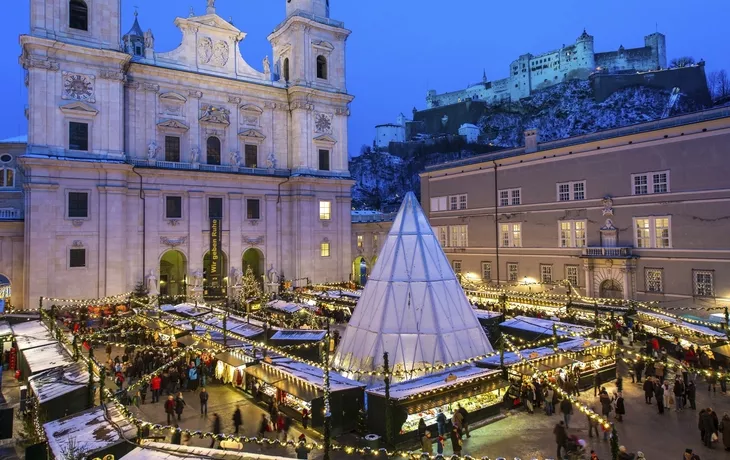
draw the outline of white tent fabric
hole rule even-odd
[[[421,369],[434,365],[454,363],[489,353],[493,350],[415,196],[408,192],[391,228],[363,292],[333,359],[333,367],[347,370],[382,371],[384,351],[389,353],[389,364],[393,371],[410,373],[415,377]]]

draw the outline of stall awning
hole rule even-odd
[[[218,360],[223,362],[233,367],[240,367],[248,365],[254,361],[252,358],[247,359],[240,358],[240,357],[229,352],[226,352],[215,355]]]
[[[250,366],[245,369],[245,373],[251,375],[256,378],[270,385],[274,385],[282,379],[282,377],[271,372],[265,369],[260,365]]]
[[[563,356],[554,356],[556,357],[544,361],[532,363],[526,363],[513,366],[509,368],[509,371],[528,376],[535,374],[536,368],[538,372],[545,372],[562,368],[573,364],[577,362],[576,360]]]
[[[259,365],[257,366],[250,366],[245,369],[246,373],[278,389],[294,396],[304,401],[309,402],[323,396],[323,392],[315,387],[301,383],[292,377],[288,378],[264,366]]]
[[[187,347],[190,347],[195,345],[202,341],[202,339],[198,337],[188,333],[176,338],[177,344]]]
[[[730,344],[725,344],[720,346],[714,347],[711,350],[713,353],[724,357],[726,358],[730,358]]]

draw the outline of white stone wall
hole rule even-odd
[[[376,126],[376,146],[380,148],[387,148],[391,142],[405,142],[405,126],[392,124],[387,124],[385,125],[380,125]]]
[[[0,228],[0,272],[12,279],[18,306],[35,306],[40,297],[96,298],[130,291],[152,269],[159,275],[160,259],[166,250],[175,249],[185,254],[188,274],[203,267],[203,258],[209,247],[208,197],[223,198],[222,250],[227,256],[226,274],[234,267],[241,270],[243,253],[253,247],[263,252],[265,269],[274,268],[287,279],[308,278],[314,283],[348,280],[351,263],[351,182],[348,178],[347,129],[350,97],[345,86],[345,43],[349,30],[296,16],[287,19],[270,37],[274,50],[284,50],[293,62],[291,81],[272,81],[274,59],[269,72],[255,71],[239,54],[239,43],[246,35],[215,14],[175,20],[184,37],[178,49],[163,53],[147,47],[144,57],[132,57],[124,53],[99,49],[106,39],[104,33],[90,35],[92,44],[63,36],[64,44],[46,38],[58,33],[58,27],[52,28],[34,0],[33,35],[21,37],[23,67],[28,70],[29,128],[28,155],[19,160],[27,173],[25,188],[25,222],[10,229]],[[68,122],[74,120],[90,123],[89,152],[69,151]],[[89,192],[89,218],[67,218],[67,195],[71,191]],[[242,159],[248,142],[258,145],[257,174],[243,174],[236,165],[236,151]],[[221,166],[218,171],[206,170],[206,139],[213,134],[221,140]],[[180,164],[159,163],[165,159],[165,135],[181,137]],[[173,221],[165,218],[165,197],[171,195],[182,196],[183,219]],[[69,268],[69,249],[86,248],[86,268]],[[261,218],[255,222],[246,219],[246,198],[261,199]],[[98,0],[91,11],[91,17],[106,8],[118,15],[118,0]],[[327,55],[328,79],[316,79],[316,56]],[[330,171],[319,171],[319,149],[330,150]],[[320,220],[319,201],[331,202],[331,219]],[[330,256],[321,256],[321,242],[330,243]],[[200,148],[199,165],[194,165],[194,148]],[[319,8],[326,3],[312,0],[311,8]],[[267,163],[273,153],[277,172]]]

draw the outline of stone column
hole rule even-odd
[[[584,267],[586,287],[586,297],[594,297],[594,290],[593,269],[593,265],[589,260],[584,260]]]
[[[630,301],[632,292],[631,285],[631,271],[630,267],[623,267],[620,269],[623,279],[623,298]]]

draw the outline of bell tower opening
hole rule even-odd
[[[301,15],[312,15],[324,18],[330,18],[329,9],[329,0],[286,0],[286,14],[287,18],[293,15],[301,13]]]

